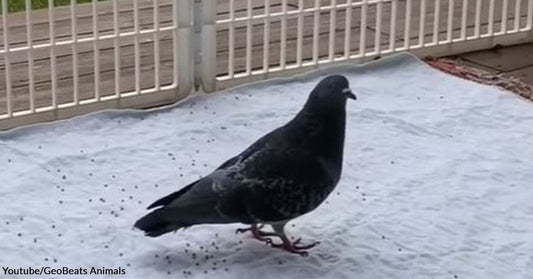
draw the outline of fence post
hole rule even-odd
[[[198,41],[200,45],[195,47],[199,52],[199,72],[198,70],[199,79],[203,87],[204,91],[209,92],[215,91],[216,87],[217,61],[216,60],[216,19],[217,1],[209,0],[197,0],[203,2],[197,7],[201,10],[194,14],[201,17],[199,21],[200,25],[200,31]]]
[[[533,41],[533,0],[529,0],[528,2],[528,6],[527,23],[527,27],[525,28],[529,28],[530,40],[532,43]]]
[[[175,0],[174,12],[174,16],[177,17],[177,51],[176,55],[177,61],[177,72],[178,90],[178,96],[186,96],[191,92],[193,80],[193,70],[192,49],[193,45],[192,34],[192,0]]]

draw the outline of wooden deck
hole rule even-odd
[[[114,40],[106,40],[99,42],[100,81],[98,86],[102,96],[115,94],[115,82],[120,82],[121,93],[135,90],[134,41],[131,37],[120,41],[120,81],[115,81]],[[28,59],[27,52],[21,51],[10,55],[14,111],[29,109],[29,96]],[[56,53],[57,94],[59,103],[73,102],[73,85],[72,46],[57,46]],[[34,52],[34,63],[36,107],[51,105],[51,70],[49,49],[43,48]],[[95,86],[94,67],[94,50],[92,42],[78,44],[80,100],[93,98]],[[382,19],[382,31],[376,34],[376,6],[369,6],[368,10],[366,30],[366,48],[373,51],[375,37],[380,36],[381,49],[388,49],[390,41],[390,23],[391,7],[390,3],[384,3]],[[141,76],[140,83],[141,89],[154,87],[154,35],[141,35],[140,42]],[[159,79],[160,85],[171,84],[174,78],[172,71],[173,64],[172,37],[170,32],[161,32],[159,36],[160,46],[159,54],[161,66]],[[24,13],[8,14],[9,30],[9,44],[11,48],[25,46],[27,33]],[[217,75],[226,75],[228,67],[229,45],[228,41],[229,33],[227,25],[219,25],[217,31]],[[33,45],[49,42],[49,23],[47,10],[32,11]],[[78,38],[93,37],[92,5],[80,3],[77,7],[77,30]],[[252,69],[259,69],[263,67],[263,21],[253,22],[252,33]],[[246,35],[246,24],[235,24],[235,51],[234,68],[236,72],[245,70]],[[55,9],[56,16],[55,27],[56,41],[69,40],[72,35],[70,13],[69,7],[59,7]],[[279,65],[281,21],[277,18],[270,21],[269,63],[273,66]],[[98,8],[99,35],[113,34],[113,10],[110,2],[100,2]],[[296,60],[297,24],[297,16],[291,16],[288,20],[286,56],[289,64]],[[303,41],[303,60],[312,58],[313,25],[314,13],[304,14]],[[345,22],[346,10],[338,10],[335,25],[335,55],[344,55]],[[330,11],[322,11],[320,17],[320,32],[319,57],[328,56],[328,44],[330,24]],[[119,23],[121,31],[133,31],[133,6],[131,0],[122,0],[120,4],[120,14]],[[354,7],[352,17],[350,46],[353,53],[358,53],[361,27],[360,9]],[[139,0],[141,30],[153,27],[153,0]],[[410,30],[410,38],[412,45],[419,42],[420,1],[414,0]],[[393,39],[398,46],[404,45],[405,23],[404,13],[400,12],[405,10],[405,1],[398,1],[397,33]],[[172,26],[171,0],[159,0],[159,22],[161,27]],[[5,63],[2,55],[0,59],[0,114],[6,112],[6,94]],[[432,42],[434,8],[428,0],[424,38],[425,42]],[[453,38],[460,37],[462,1],[456,1],[453,20]],[[446,39],[448,1],[442,1],[441,20],[439,24],[439,39]],[[469,1],[468,12],[467,35],[474,35],[474,21],[475,1]],[[218,0],[217,19],[226,19],[229,14],[228,0]],[[236,16],[246,15],[247,0],[235,0]],[[253,14],[263,14],[265,8],[262,0],[253,0]],[[483,1],[482,32],[486,31],[488,18],[488,4]],[[514,1],[510,1],[508,25],[514,26]],[[271,0],[271,11],[276,12],[282,9],[282,0]],[[298,10],[298,0],[288,0],[287,10]],[[495,31],[500,29],[501,12],[497,12],[495,18]],[[524,15],[518,21],[524,27],[526,9],[522,8]],[[501,1],[497,1],[496,11],[501,11]],[[314,1],[304,1],[307,9]],[[522,7],[527,7],[526,0],[522,0]],[[0,32],[1,36],[5,30],[2,26]],[[330,1],[322,0],[325,5]],[[1,41],[0,48],[4,48]]]
[[[460,58],[464,64],[487,71],[496,75],[502,75],[506,77],[512,77],[520,79],[523,82],[532,86],[533,89],[533,43],[504,47],[500,47],[486,50],[467,53],[454,56],[451,58]],[[533,101],[533,94],[531,98]]]

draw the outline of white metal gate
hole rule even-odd
[[[30,123],[49,121],[107,108],[148,107],[174,102],[188,95],[194,87],[202,86],[204,90],[209,92],[239,84],[275,76],[285,76],[334,63],[361,62],[383,55],[401,51],[410,51],[420,56],[430,55],[439,56],[487,48],[500,44],[511,44],[533,41],[533,0],[217,0],[110,0],[79,4],[72,0],[68,6],[55,7],[52,0],[48,1],[48,9],[32,9],[30,0],[25,0],[25,11],[2,14],[0,34],[0,130]],[[0,0],[2,11],[9,10],[8,0]]]
[[[439,56],[489,48],[499,44],[510,44],[533,41],[532,23],[533,7],[533,0],[277,0],[248,1],[246,6],[237,7],[237,0],[229,0],[229,13],[219,16],[216,21],[218,31],[228,38],[218,37],[217,44],[220,54],[218,58],[219,72],[216,81],[216,88],[223,88],[244,82],[276,76],[285,76],[293,73],[334,63],[355,61],[360,62],[383,55],[401,51],[410,51],[420,56],[432,55]],[[260,2],[265,7],[271,8],[262,10]]]
[[[25,11],[2,14],[2,21],[0,49],[0,130],[30,123],[49,121],[107,108],[146,107],[170,103],[186,96],[191,90],[190,70],[182,65],[191,65],[190,40],[192,21],[192,6],[189,0],[121,0],[95,1],[85,4],[77,4],[75,0],[71,0],[68,6],[54,7],[54,1],[48,1],[48,9],[32,10],[31,0],[25,0]],[[2,11],[9,10],[8,0],[1,0]]]

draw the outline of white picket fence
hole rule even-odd
[[[191,91],[200,87],[209,92],[256,80],[288,75],[336,63],[359,63],[376,57],[401,51],[410,51],[420,56],[431,55],[440,56],[493,47],[498,44],[506,45],[533,41],[533,0],[247,0],[115,0],[78,4],[73,0],[68,7],[55,7],[52,0],[46,10],[31,10],[30,0],[26,0],[26,11],[2,15],[0,56],[0,130],[27,124],[56,120],[107,108],[139,108],[171,103],[186,97]],[[8,0],[1,0],[2,11],[9,10]]]

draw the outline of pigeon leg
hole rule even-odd
[[[256,224],[252,224],[250,227],[246,228],[240,228],[236,229],[235,233],[237,234],[242,233],[249,231],[258,230],[264,227],[264,224],[259,225],[259,226]]]
[[[320,242],[315,242],[311,244],[307,245],[298,245],[302,239],[300,237],[292,243],[285,234],[284,229],[285,223],[272,224],[272,226],[277,236],[281,237],[282,243],[279,244],[273,243],[271,239],[267,240],[267,243],[271,245],[271,247],[280,248],[292,253],[298,254],[302,256],[307,256],[308,252],[302,250],[307,250],[312,248]]]
[[[252,233],[253,237],[260,241],[264,242],[271,243],[271,240],[267,237],[271,236],[275,236],[282,237],[275,233],[266,232],[259,230],[265,226],[262,224],[258,226],[257,224],[253,224],[248,228],[240,228],[236,230],[236,233],[243,233],[249,231]]]

